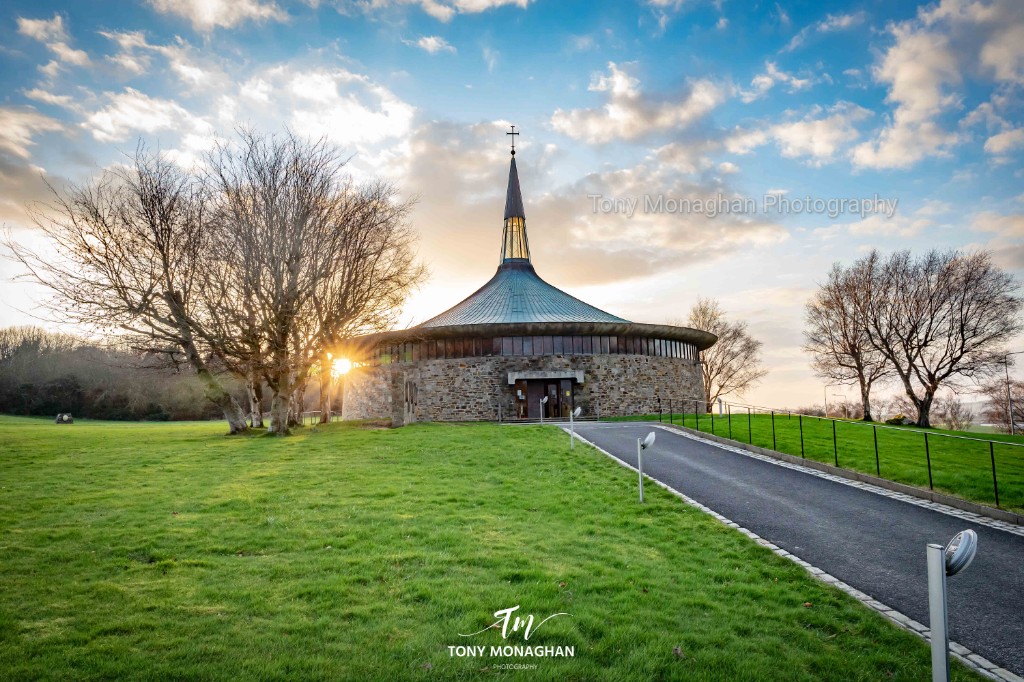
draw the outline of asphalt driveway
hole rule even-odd
[[[644,454],[644,472],[879,601],[926,625],[928,621],[926,543],[944,544],[962,529],[971,528],[979,535],[979,551],[973,564],[964,572],[949,579],[949,618],[951,639],[1018,675],[1024,676],[1024,537],[967,521],[952,516],[740,454],[666,430],[658,429],[656,445]],[[576,432],[626,463],[636,467],[636,439],[652,430],[651,425],[632,423],[577,423]]]

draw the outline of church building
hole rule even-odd
[[[349,355],[355,366],[345,377],[343,415],[344,419],[391,419],[395,427],[419,421],[521,420],[543,418],[567,418],[576,405],[582,408],[582,416],[595,417],[657,412],[671,397],[677,401],[704,395],[698,353],[717,342],[714,334],[684,327],[635,323],[596,308],[542,280],[532,263],[523,202],[513,146],[505,205],[500,260],[494,276],[478,290],[452,308],[412,328],[369,335],[357,339]]]

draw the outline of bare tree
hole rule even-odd
[[[933,411],[939,422],[943,424],[948,429],[958,431],[965,431],[970,427],[974,419],[973,411],[963,403],[958,396],[953,395],[945,398],[937,398],[933,404]]]
[[[917,412],[917,426],[930,427],[930,412],[937,390],[943,385],[955,387],[964,379],[980,380],[992,375],[1003,359],[1003,345],[1021,330],[1020,312],[1023,304],[1014,277],[995,266],[987,252],[966,254],[956,251],[940,252],[934,250],[915,260],[908,251],[897,251],[883,261],[876,250],[853,265],[865,279],[868,294],[859,302],[859,314],[872,345],[887,358]]]
[[[1004,380],[995,378],[982,385],[981,391],[989,401],[983,415],[987,421],[996,425],[1006,433],[1010,433],[1011,428],[1010,411],[1012,403],[1013,424],[1018,434],[1024,426],[1024,381],[1010,379],[1009,384]]]
[[[719,397],[734,393],[741,395],[767,374],[767,370],[761,365],[760,352],[762,344],[748,333],[746,321],[728,321],[718,301],[710,298],[700,298],[689,311],[687,326],[717,334],[718,340],[712,347],[700,353],[706,408],[709,412]]]
[[[107,171],[96,181],[53,192],[54,204],[34,209],[35,222],[48,238],[56,254],[34,252],[7,234],[5,244],[12,256],[26,268],[28,278],[52,289],[51,309],[62,318],[109,334],[129,334],[140,348],[190,366],[204,383],[206,397],[221,408],[232,434],[246,430],[245,414],[209,365],[212,355],[202,336],[197,289],[206,267],[205,194],[194,178],[161,155],[149,153],[140,145],[130,163]]]
[[[209,179],[216,201],[210,241],[213,262],[203,287],[212,347],[238,372],[263,378],[271,392],[269,432],[285,434],[301,407],[305,387],[317,366],[324,375],[327,353],[353,335],[381,329],[393,323],[402,299],[424,277],[424,270],[414,262],[414,234],[405,222],[411,203],[397,201],[395,188],[382,182],[357,187],[344,171],[345,161],[327,141],[306,142],[291,134],[275,137],[242,130],[237,146],[221,145],[209,159]]]
[[[884,354],[873,347],[858,311],[867,292],[867,281],[856,268],[846,269],[835,263],[827,279],[806,305],[805,351],[811,354],[813,371],[819,376],[841,383],[856,383],[859,388],[862,407],[861,412],[864,421],[873,421],[870,398],[872,386],[892,373],[891,366]]]

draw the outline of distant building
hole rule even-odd
[[[511,420],[533,418],[567,418],[574,406],[581,406],[585,416],[632,414],[659,411],[659,398],[702,396],[703,390],[698,353],[716,342],[714,334],[682,327],[633,323],[592,306],[543,281],[532,266],[522,197],[513,148],[506,200],[500,264],[494,276],[477,291],[449,310],[411,329],[368,335],[357,340],[353,370],[346,375],[343,411],[344,419],[391,418],[395,426],[421,421]]]

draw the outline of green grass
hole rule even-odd
[[[997,506],[993,482],[992,461],[994,455],[1000,508],[1022,513],[1024,508],[1024,437],[1005,434],[983,434],[911,427],[872,426],[858,421],[836,420],[777,413],[773,420],[770,414],[752,413],[748,426],[748,414],[744,411],[722,417],[700,414],[699,430],[712,433],[723,437],[830,464],[838,463],[841,467],[880,476],[890,480],[949,494],[991,506]],[[690,428],[698,428],[694,413],[675,414],[673,420]],[[658,420],[658,414],[621,418],[625,420]],[[878,457],[876,464],[874,436],[877,429]],[[928,432],[928,454],[925,450],[925,432]],[[972,439],[943,437],[945,433]],[[834,421],[836,429],[834,446],[832,426]],[[666,423],[670,418],[666,411],[662,417]],[[931,482],[929,478],[929,455],[931,462]],[[803,432],[803,446],[801,450],[801,425]]]
[[[587,446],[569,452],[564,434],[550,426],[420,425],[390,431],[333,424],[289,438],[225,437],[220,423],[133,424],[88,423],[60,427],[41,420],[0,417],[0,670],[4,679],[334,679],[753,680],[922,680],[930,675],[927,645],[840,592],[653,485],[643,507],[635,501],[635,475]],[[499,633],[491,630],[470,640],[457,636],[489,626],[494,611],[515,605],[538,616],[567,611],[535,633],[528,644],[575,646],[575,658],[451,659],[447,645],[503,643]],[[500,670],[500,662],[537,663],[537,670]],[[954,679],[978,679],[957,664]]]

